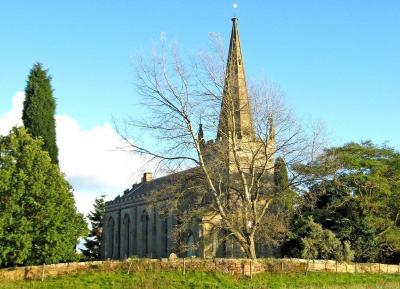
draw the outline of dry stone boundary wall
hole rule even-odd
[[[331,272],[368,273],[383,273],[400,274],[400,265],[393,265],[374,263],[351,263],[339,262],[328,260],[280,259],[272,259],[274,258],[252,260],[248,259],[206,259],[193,258],[189,259],[129,259],[122,261],[102,261],[86,262],[66,263],[38,266],[17,267],[0,269],[0,280],[42,280],[50,276],[59,276],[73,274],[80,272],[93,270],[108,272],[119,270],[126,270],[127,273],[144,271],[148,270],[155,271],[179,271],[183,273],[192,271],[219,272],[235,275],[251,276],[258,273],[265,272],[279,272],[283,273],[296,272]]]

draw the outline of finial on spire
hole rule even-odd
[[[197,139],[198,137],[198,141],[200,145],[200,146],[204,146],[205,143],[204,136],[203,126],[201,122],[200,121],[198,133]]]
[[[200,113],[200,119],[198,133],[198,139],[200,143],[204,142],[204,132],[203,130],[202,117]]]

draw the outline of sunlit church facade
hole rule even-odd
[[[172,175],[154,179],[151,173],[145,173],[140,183],[125,191],[123,195],[117,197],[112,201],[106,203],[106,209],[104,219],[103,242],[102,254],[104,259],[124,259],[132,256],[154,258],[166,258],[172,253],[177,253],[177,245],[172,236],[173,230],[177,223],[177,218],[171,213],[161,213],[149,205],[149,196],[169,183],[174,179]],[[238,18],[232,18],[233,23],[228,56],[225,84],[232,83],[237,87],[235,95],[223,95],[223,97],[233,97],[244,109],[241,113],[238,128],[242,134],[251,134],[253,126],[249,100],[238,31]],[[229,245],[225,242],[222,248],[217,235],[207,242],[203,243],[195,249],[191,249],[184,253],[183,256],[212,257],[243,257],[239,250],[235,249],[233,242]],[[184,241],[189,245],[197,243],[206,233],[207,227],[199,223],[192,226],[191,230],[186,235]],[[224,114],[220,113],[220,125],[224,123]]]

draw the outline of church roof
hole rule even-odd
[[[253,123],[252,118],[245,74],[238,27],[238,20],[235,16],[232,20],[233,22],[229,49],[224,86],[219,123],[218,127],[217,138],[225,137],[228,136],[230,131],[232,131],[233,120],[232,116],[234,116],[235,124],[236,137],[240,138],[245,137],[250,138],[254,137]]]
[[[112,201],[110,203],[112,202],[121,200],[121,201],[130,199],[135,198],[139,198],[143,197],[151,192],[161,188],[168,184],[170,184],[176,176],[175,175],[177,174],[172,174],[163,177],[157,178],[147,182],[142,181],[141,183],[135,184],[133,185],[131,189],[129,189],[125,190],[123,195],[122,196],[118,196]]]
[[[113,200],[106,203],[107,207],[124,204],[128,202],[134,202],[143,201],[147,202],[147,198],[153,193],[168,188],[169,185],[176,189],[176,185],[186,176],[192,172],[196,170],[196,168],[192,168],[186,170],[171,174],[148,181],[143,181],[140,183],[133,185],[131,189],[125,190],[123,196],[118,196]]]

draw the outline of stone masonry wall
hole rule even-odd
[[[272,259],[274,258],[253,260],[247,259],[201,259],[197,258],[189,259],[129,259],[122,261],[103,261],[68,263],[56,264],[40,266],[33,266],[9,268],[0,269],[0,280],[39,280],[51,276],[57,276],[73,274],[80,272],[94,270],[108,272],[118,270],[125,270],[128,272],[138,272],[147,270],[162,271],[168,271],[169,270],[185,272],[195,271],[212,272],[220,272],[235,275],[249,276],[263,272],[281,272],[285,273],[294,272],[331,272],[368,273],[383,273],[400,274],[400,265],[392,265],[373,263],[349,263],[326,260],[282,259]]]

